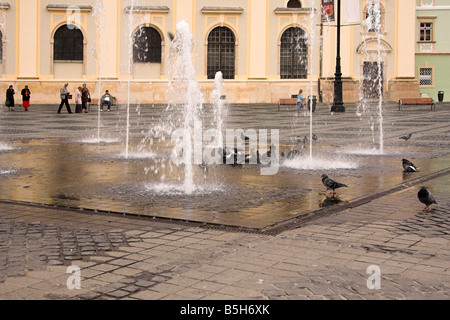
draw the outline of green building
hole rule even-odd
[[[444,92],[444,101],[450,101],[450,36],[449,32],[450,28],[450,0],[416,0],[416,14],[417,18],[416,23],[416,77],[419,82],[421,95],[427,94],[436,101],[439,101],[439,91]]]

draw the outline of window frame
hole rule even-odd
[[[435,18],[426,17],[418,17],[419,21],[418,22],[418,26],[419,30],[418,35],[418,43],[435,43],[435,35],[434,37],[435,31]],[[430,36],[430,40],[423,39],[421,38],[422,34],[422,24],[430,24],[431,28]]]
[[[70,29],[66,23],[57,28],[53,36],[53,61],[56,62],[84,62],[84,56],[85,52],[84,43],[84,35],[82,31],[79,27],[75,25],[71,25]],[[66,30],[71,30],[74,34],[70,37],[66,35],[71,31],[64,31],[63,28],[66,28]],[[77,44],[74,42],[76,41],[80,42]],[[71,45],[67,42],[72,42]],[[73,32],[78,31],[75,33]]]
[[[418,69],[418,77],[419,87],[422,88],[433,88],[434,86],[434,67],[432,66],[425,65],[423,66],[419,66]],[[421,82],[421,70],[425,70],[423,69],[430,69],[431,71],[430,79],[431,83],[430,85],[422,85]]]
[[[215,26],[209,33],[207,39],[207,48],[206,52],[207,56],[206,69],[206,73],[207,79],[214,79],[217,72],[221,71],[225,80],[231,80],[236,78],[236,59],[237,55],[236,44],[236,36],[232,29],[226,26]],[[213,59],[217,60],[217,63],[213,64]],[[213,41],[215,37],[219,41]],[[226,30],[227,34],[222,33]],[[224,36],[226,38],[222,40]]]
[[[132,55],[133,63],[162,63],[162,37],[158,30],[151,26],[143,25],[138,28],[134,33],[133,38],[133,53]],[[159,36],[158,37],[155,42],[149,39],[140,41],[140,44],[146,44],[149,51],[145,53],[142,48],[138,48],[142,51],[138,52],[136,45],[136,39],[140,32],[140,37],[147,35],[147,30],[152,30],[149,36],[155,35]]]
[[[381,33],[385,32],[385,17],[386,11],[382,3],[379,3],[380,7],[380,22],[379,20],[380,25],[379,30],[367,28],[367,32],[372,33]],[[366,20],[369,18],[369,10],[371,6],[375,4],[374,0],[373,0],[366,2],[366,6],[364,10],[364,14],[363,19]]]
[[[302,8],[302,4],[300,0],[289,0],[287,3],[286,7],[289,8],[298,9]],[[297,3],[300,5],[296,6],[298,5],[293,5],[293,3]]]
[[[280,79],[288,80],[291,79],[298,79],[302,80],[308,79],[308,65],[310,57],[309,56],[308,35],[306,31],[302,28],[298,26],[290,26],[283,31],[280,38],[279,54],[280,60],[279,70],[280,74]],[[290,53],[290,64],[283,64],[285,58],[284,53]],[[303,45],[303,51],[296,55],[295,51],[297,45]],[[301,38],[299,37],[298,39],[302,39],[302,42],[299,41],[295,42],[295,38],[297,30],[301,31]],[[296,58],[301,59],[306,58],[301,63],[294,61]],[[288,32],[291,32],[290,38],[287,42],[283,42],[286,37],[289,37]],[[287,74],[286,69],[289,68],[289,72]],[[299,70],[295,70],[296,67]]]

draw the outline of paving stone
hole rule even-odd
[[[107,295],[115,298],[123,298],[129,295],[130,293],[130,292],[122,290],[115,290],[117,291],[108,292]]]
[[[156,282],[143,280],[137,280],[135,283],[136,286],[141,287],[147,288],[152,286],[156,284]]]

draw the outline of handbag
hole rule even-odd
[[[10,100],[8,99],[6,99],[5,104],[5,106],[10,106]]]
[[[88,101],[90,104],[91,102],[91,98],[89,96]]]

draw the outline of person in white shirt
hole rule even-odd
[[[108,107],[107,111],[109,112],[111,108],[112,101],[116,99],[116,98],[109,93],[109,90],[106,90],[104,95],[101,98],[101,106],[100,111],[103,111],[103,106],[105,105],[109,106]]]

